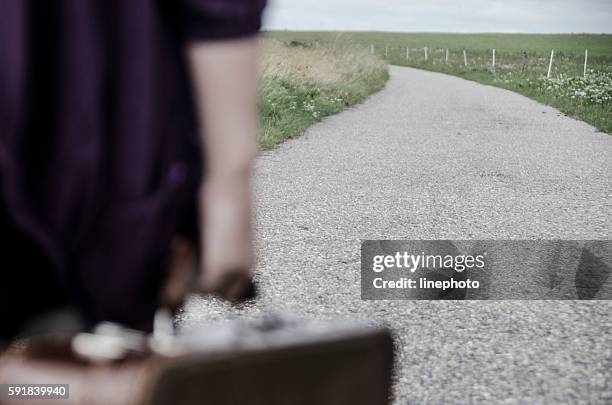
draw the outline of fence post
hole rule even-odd
[[[372,43],[370,46],[370,54],[374,54],[374,46]]]
[[[385,57],[388,57],[389,49],[388,43],[386,46],[385,44]]]
[[[409,51],[409,47],[406,47],[406,60],[409,60],[410,55]]]
[[[428,59],[428,48],[426,47],[424,47],[424,51],[425,61],[429,60]]]
[[[464,63],[465,67],[469,66],[468,65],[467,58],[467,54],[465,48],[463,51]]]
[[[492,51],[492,67],[495,68],[496,62],[496,51],[494,48]]]
[[[554,54],[554,48],[551,52],[549,64],[547,76],[547,78],[549,78],[551,77],[552,69]]]
[[[587,78],[586,77],[587,75],[587,71],[588,55],[588,49],[585,49],[584,66],[583,73],[583,77]]]
[[[445,57],[445,64],[448,64],[449,54],[449,50],[450,49],[446,48]]]

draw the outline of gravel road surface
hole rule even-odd
[[[350,317],[389,325],[397,335],[398,351],[395,393],[396,404],[466,404],[475,403],[530,404],[612,404],[612,301],[361,301],[360,296],[360,239],[612,239],[612,137],[517,94],[445,75],[406,68],[390,67],[391,78],[386,88],[360,105],[311,127],[304,135],[258,157],[256,178],[258,275],[263,294],[255,305],[238,311],[216,300],[192,299],[181,317],[186,326],[231,315],[248,316],[267,310],[284,311],[302,316],[323,318]]]

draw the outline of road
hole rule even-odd
[[[391,326],[398,340],[398,360],[395,387],[396,404],[502,403],[507,404],[612,403],[612,301],[361,301],[360,296],[360,239],[612,239],[612,137],[517,94],[445,75],[406,68],[390,67],[391,78],[386,88],[357,106],[311,127],[304,135],[258,157],[256,173],[258,278],[263,292],[255,306],[239,311],[213,300],[192,299],[182,317],[185,326],[231,314],[249,315],[268,310],[283,311],[307,317],[354,317]]]

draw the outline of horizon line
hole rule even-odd
[[[280,31],[295,32],[319,32],[323,33],[328,32],[334,32],[341,33],[345,32],[366,33],[399,34],[442,34],[465,35],[479,35],[494,34],[517,35],[612,35],[612,32],[531,32],[509,31],[404,31],[382,30],[341,29],[297,29],[275,28],[261,28],[262,32]]]

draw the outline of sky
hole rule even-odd
[[[312,30],[365,30],[407,32],[510,32],[543,33],[612,33],[612,0],[411,0],[269,0],[269,6],[264,24],[265,29]]]

